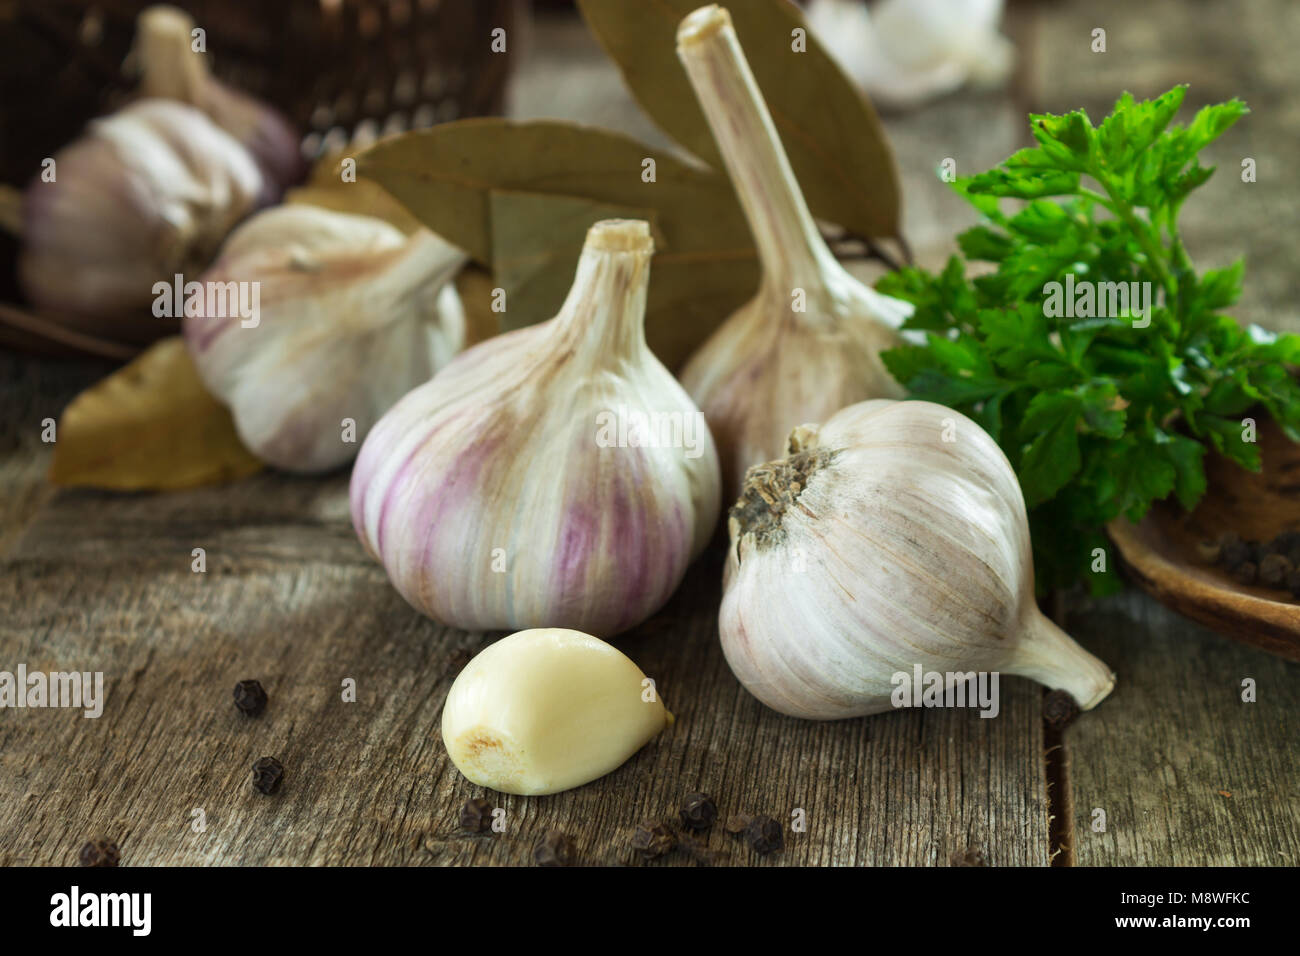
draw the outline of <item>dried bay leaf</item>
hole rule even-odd
[[[358,174],[374,179],[432,230],[467,251],[478,262],[491,265],[491,191],[504,190],[578,197],[613,205],[656,210],[663,235],[677,251],[752,248],[749,231],[729,180],[716,172],[703,170],[621,134],[561,121],[512,121],[495,118],[477,118],[457,121],[384,139],[358,156]],[[654,160],[655,181],[643,181],[643,162]]]
[[[655,228],[654,210],[616,205],[583,198],[498,190],[491,190],[489,200],[492,229],[493,275],[506,293],[506,309],[499,317],[502,330],[517,329],[555,316],[572,284],[578,258],[591,224],[606,219],[642,219],[650,222],[657,250],[667,241]]]
[[[133,361],[74,398],[58,422],[50,479],[56,485],[93,487],[116,490],[173,490],[233,480],[258,472],[263,464],[241,445],[229,411],[206,391],[179,335],[160,340]]]
[[[797,6],[787,0],[747,0],[727,5],[740,41],[770,111],[798,181],[814,215],[867,237],[893,237],[899,234],[899,182],[893,154],[875,110],[809,31]],[[701,0],[578,0],[578,6],[592,31],[618,66],[641,107],[663,130],[717,170],[724,168],[718,149],[676,51],[676,32],[681,19],[701,5]],[[793,50],[795,29],[803,30],[805,52]]]
[[[339,212],[374,217],[388,222],[409,235],[422,225],[404,206],[375,182],[361,179],[354,182],[345,182],[336,179],[316,182],[290,190],[285,197],[285,204],[307,204]]]
[[[571,282],[586,228],[603,217],[636,217],[650,219],[656,238],[647,315],[647,339],[668,367],[679,365],[732,310],[754,295],[760,273],[749,231],[729,180],[715,172],[701,169],[619,134],[559,121],[514,122],[497,119],[471,119],[386,139],[358,157],[358,173],[376,180],[428,227],[467,251],[477,262],[490,266],[507,299],[502,328],[518,328],[554,316]],[[655,160],[655,181],[643,182],[644,160]]]

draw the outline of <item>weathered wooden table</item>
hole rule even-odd
[[[535,836],[554,826],[572,835],[583,863],[622,863],[630,830],[643,819],[672,816],[683,793],[708,790],[725,812],[806,813],[807,831],[788,835],[785,851],[760,860],[715,827],[707,842],[729,864],[941,864],[974,853],[997,865],[1290,864],[1300,863],[1300,668],[1212,635],[1137,594],[1069,604],[1066,628],[1119,674],[1114,695],[1055,737],[1043,730],[1041,688],[1022,679],[1004,679],[1000,717],[982,720],[974,711],[914,711],[836,723],[804,723],[767,711],[735,683],[716,644],[720,557],[708,554],[662,613],[618,643],[658,684],[678,723],[612,775],[572,792],[538,799],[487,794],[507,810],[505,833],[470,838],[457,832],[456,809],[478,791],[450,765],[438,735],[441,703],[459,668],[498,634],[449,631],[411,611],[357,544],[347,516],[346,475],[306,480],[268,473],[228,486],[161,495],[55,490],[44,481],[50,455],[39,426],[108,367],[0,355],[0,669],[104,671],[107,699],[102,718],[56,709],[0,711],[0,864],[70,863],[86,838],[105,834],[121,846],[123,864],[527,864]],[[1123,87],[1145,96],[1190,79],[1195,103],[1242,95],[1256,111],[1215,153],[1222,171],[1189,212],[1189,244],[1199,260],[1218,264],[1245,253],[1251,265],[1241,316],[1273,327],[1297,327],[1297,282],[1291,262],[1300,185],[1287,171],[1300,116],[1292,100],[1300,9],[1284,0],[1252,4],[1246,17],[1229,4],[1144,3],[1080,2],[1013,6],[1010,27],[1025,60],[1009,94],[960,96],[888,123],[905,179],[908,232],[924,261],[941,261],[966,213],[930,176],[938,161],[954,156],[960,172],[990,165],[1021,144],[1027,109],[1106,108]],[[519,115],[569,115],[663,141],[636,113],[579,25],[541,25],[515,99]],[[280,793],[266,798],[248,787],[249,767],[261,755],[277,755],[288,771]],[[234,683],[256,676],[272,698],[262,718],[245,719],[230,702]],[[1257,158],[1260,182],[1245,187],[1233,176],[1242,155]],[[1093,27],[1108,29],[1108,53],[1089,52]],[[207,572],[191,571],[192,548],[206,548]],[[1257,682],[1257,702],[1241,701],[1243,679]],[[356,702],[341,699],[346,678],[356,681]]]

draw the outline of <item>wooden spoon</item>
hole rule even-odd
[[[1259,473],[1250,472],[1213,452],[1206,457],[1207,492],[1198,507],[1188,515],[1173,501],[1158,502],[1138,525],[1120,517],[1107,527],[1135,582],[1164,605],[1230,638],[1294,661],[1300,661],[1300,604],[1285,590],[1237,583],[1225,568],[1208,564],[1197,555],[1196,545],[1232,530],[1245,539],[1268,542],[1282,531],[1300,529],[1300,444],[1292,443],[1264,411],[1254,412],[1263,467]]]

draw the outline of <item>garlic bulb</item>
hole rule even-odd
[[[138,17],[134,53],[141,76],[140,90],[144,96],[179,100],[199,108],[249,150],[265,176],[262,204],[274,202],[284,188],[303,180],[307,169],[297,134],[287,120],[272,107],[226,85],[210,74],[204,53],[194,49],[194,20],[183,10],[166,4],[146,8]]]
[[[718,464],[711,436],[694,404],[645,344],[643,324],[652,242],[645,222],[610,220],[589,229],[572,288],[556,318],[475,345],[398,403],[369,434],[356,463],[351,488],[353,524],[368,551],[384,564],[393,583],[412,605],[439,621],[466,629],[564,626],[608,636],[641,622],[665,603],[713,531],[719,508]]]
[[[729,519],[730,545],[719,628],[725,657],[740,682],[765,704],[787,715],[815,719],[845,718],[888,711],[901,673],[909,682],[915,669],[948,675],[990,671],[1018,674],[1070,693],[1085,711],[1103,700],[1113,687],[1114,674],[1039,612],[1034,597],[1031,550],[1023,495],[1011,466],[993,440],[971,420],[950,409],[929,402],[873,400],[845,408],[821,426],[802,426],[791,433],[789,456],[752,469]]]
[[[384,220],[292,203],[257,214],[232,234],[213,266],[199,280],[204,295],[185,310],[184,333],[196,366],[208,389],[231,408],[240,439],[261,459],[289,471],[324,471],[351,460],[374,422],[410,389],[425,382],[464,347],[465,319],[452,280],[466,256],[426,229],[407,236]],[[208,296],[209,290],[228,290],[223,303]]]
[[[726,10],[710,5],[684,18],[678,32],[678,50],[713,131],[750,224],[764,270],[758,295],[731,316],[687,363],[682,374],[683,385],[701,407],[717,441],[729,497],[738,489],[749,466],[781,455],[789,429],[805,421],[821,421],[847,404],[874,397],[901,397],[902,392],[880,360],[878,352],[900,344],[896,329],[910,313],[911,305],[876,293],[846,272],[823,241],[799,189],[769,113],[742,52]]]
[[[853,80],[876,101],[895,108],[910,108],[951,92],[968,83],[990,88],[1007,80],[1016,59],[1012,43],[997,31],[1004,0],[883,0],[869,12],[862,0],[812,0],[806,13],[809,26]]]
[[[231,228],[253,208],[263,179],[247,151],[202,113],[186,105],[163,100],[140,100],[112,115],[92,122],[83,137],[54,154],[54,181],[35,180],[24,196],[23,248],[19,263],[19,278],[26,296],[40,308],[93,316],[109,316],[147,308],[154,298],[153,284],[179,273],[198,275]]]
[[[506,793],[533,795],[554,793],[576,787],[612,772],[673,721],[651,683],[630,659],[608,644],[580,631],[549,628],[520,631],[497,642],[474,657],[453,683],[442,711],[442,739],[455,766],[473,783]]]

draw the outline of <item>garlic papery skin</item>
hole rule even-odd
[[[849,274],[838,262],[822,238],[795,179],[786,154],[725,9],[709,5],[684,18],[678,32],[678,51],[711,127],[747,217],[764,271],[757,295],[725,321],[686,364],[681,381],[705,413],[718,445],[728,497],[735,497],[749,466],[782,455],[789,430],[805,421],[822,421],[844,406],[874,397],[901,397],[903,392],[880,360],[879,352],[901,344],[897,329],[912,311],[911,305],[875,292]]]
[[[134,102],[111,116],[91,122],[84,136],[54,154],[53,182],[39,177],[27,188],[24,198],[23,247],[19,262],[19,278],[26,296],[39,308],[88,316],[112,316],[146,309],[155,298],[154,283],[179,273],[197,275],[208,263],[231,228],[253,209],[264,180],[247,150],[199,111],[182,103],[147,99]]]
[[[845,408],[821,426],[802,426],[791,433],[789,456],[754,468],[729,518],[730,547],[725,568],[719,632],[727,661],[740,682],[763,703],[787,715],[813,719],[843,719],[891,710],[898,674],[912,675],[915,667],[937,673],[1003,672],[1022,675],[1071,694],[1084,711],[1097,705],[1112,689],[1115,676],[1040,612],[1034,600],[1031,548],[1023,496],[1011,465],[993,440],[968,417],[929,402],[873,400]]]
[[[573,630],[547,628],[520,631],[491,645],[472,659],[453,683],[443,708],[441,727],[443,742],[453,763],[470,782],[505,793],[531,795],[555,793],[582,785],[614,771],[673,721],[650,680],[623,653],[592,635]]]
[[[140,91],[145,96],[175,99],[199,108],[249,150],[266,178],[261,204],[275,202],[284,188],[302,181],[307,170],[297,134],[287,120],[274,108],[222,83],[210,74],[205,53],[194,48],[195,21],[187,12],[169,5],[155,5],[140,12],[133,54],[140,72]]]
[[[249,450],[276,467],[297,472],[323,472],[352,460],[369,430],[403,395],[429,379],[463,349],[466,321],[452,281],[466,255],[426,229],[408,235],[383,220],[291,203],[255,215],[232,234],[213,266],[198,279],[205,296],[184,317],[185,340],[204,383],[232,412],[238,433]],[[209,289],[228,289],[225,308],[209,309]],[[244,307],[254,299],[257,311]]]
[[[926,101],[952,92],[968,82],[980,87],[996,87],[1009,77],[1015,62],[1015,47],[997,30],[1003,11],[1003,0],[883,0],[870,10],[861,0],[811,0],[806,17],[809,27],[851,78],[878,103],[900,109],[917,107]]]
[[[637,624],[665,603],[716,527],[720,497],[716,450],[697,407],[644,343],[644,313],[652,243],[646,222],[613,220],[595,224],[589,231],[571,291],[556,318],[477,344],[399,402],[373,429],[358,457],[351,484],[352,520],[364,547],[384,565],[394,585],[413,606],[440,622],[471,630],[563,626],[609,637]],[[667,429],[621,427],[653,415]]]

